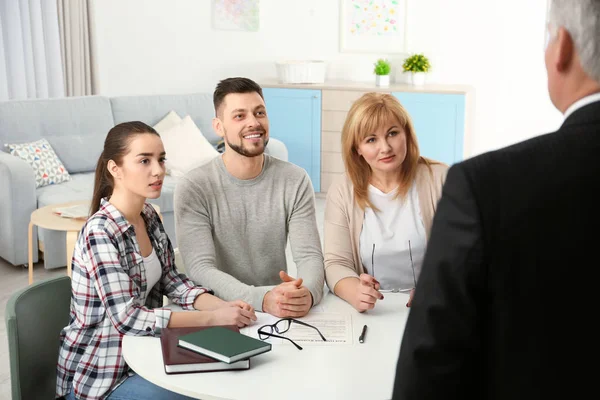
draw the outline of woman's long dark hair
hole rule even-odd
[[[129,152],[129,145],[134,136],[148,133],[160,136],[155,129],[140,121],[134,121],[121,123],[113,127],[108,133],[105,140],[103,151],[99,157],[95,173],[94,188],[90,211],[90,216],[98,211],[100,207],[101,199],[112,195],[114,187],[114,180],[108,169],[107,165],[109,160],[113,160],[117,165],[121,165],[123,157]]]

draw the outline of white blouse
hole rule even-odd
[[[398,198],[394,199],[397,189],[393,190],[389,193],[384,193],[370,184],[368,189],[370,202],[380,210],[375,212],[371,207],[366,208],[359,244],[361,260],[365,271],[376,278],[381,283],[381,289],[406,291],[413,288],[420,273],[427,241],[425,228],[422,220],[418,196],[414,183],[404,199]]]
[[[143,257],[144,266],[146,274],[147,287],[146,294],[148,296],[153,287],[157,284],[161,277],[162,273],[162,267],[159,259],[153,247],[151,254],[147,257]]]

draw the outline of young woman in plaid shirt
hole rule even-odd
[[[94,192],[90,217],[81,232],[72,259],[72,295],[69,325],[63,328],[57,370],[57,397],[68,399],[182,399],[186,398],[157,386],[138,376],[129,369],[123,357],[121,346],[123,335],[154,336],[164,327],[223,325],[247,326],[256,318],[254,309],[243,301],[226,302],[212,295],[209,289],[195,285],[183,274],[179,274],[174,263],[174,251],[157,213],[145,199],[160,197],[165,171],[165,151],[159,135],[153,128],[141,122],[128,122],[117,125],[109,131],[96,169]],[[163,294],[186,311],[173,311],[162,307]]]

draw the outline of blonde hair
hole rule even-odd
[[[398,122],[406,134],[406,157],[398,171],[400,186],[396,196],[404,199],[415,178],[418,164],[423,163],[428,165],[433,162],[420,156],[417,139],[410,116],[397,98],[390,94],[370,92],[364,94],[357,100],[353,104],[347,115],[342,131],[342,153],[346,172],[353,185],[355,198],[359,206],[364,210],[367,206],[376,209],[369,200],[368,189],[372,175],[372,171],[368,163],[359,155],[357,150],[360,142],[387,123],[390,119]]]

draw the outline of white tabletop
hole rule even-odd
[[[409,295],[385,293],[385,299],[377,303],[376,309],[360,314],[344,301],[328,292],[318,306],[322,312],[346,313],[351,315],[353,335],[353,343],[344,345],[304,345],[301,351],[288,344],[274,344],[271,351],[251,358],[250,370],[167,375],[164,371],[159,338],[127,336],[123,337],[123,352],[125,360],[134,371],[146,379],[169,390],[192,397],[207,400],[244,400],[343,399],[347,400],[356,399],[382,400],[391,398],[400,343],[409,309],[405,306]],[[365,343],[359,344],[358,338],[364,324],[368,325]]]

